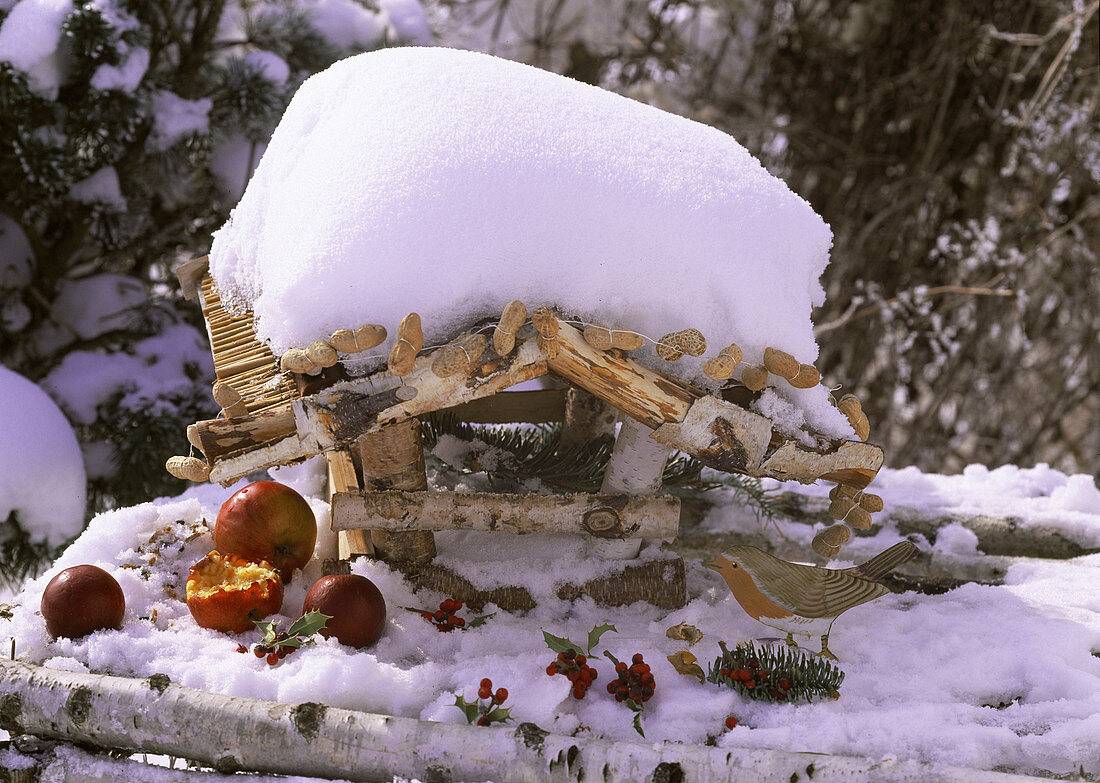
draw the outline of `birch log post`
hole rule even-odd
[[[428,780],[493,780],[499,783],[561,783],[588,780],[778,783],[793,780],[867,780],[869,776],[882,783],[1022,783],[1033,778],[948,767],[927,762],[884,761],[810,753],[651,742],[616,742],[551,734],[533,724],[479,727],[360,712],[310,702],[290,704],[219,695],[174,684],[162,673],[142,679],[48,669],[20,662],[0,661],[0,727],[14,735],[31,734],[110,749],[116,748],[188,758],[227,774],[240,770],[361,781],[392,781],[395,776]]]
[[[425,491],[427,487],[424,458],[420,434],[420,421],[414,417],[382,427],[359,438],[356,444],[360,457],[364,489],[371,491],[399,490],[410,491]],[[371,530],[370,537],[376,555],[384,561],[399,567],[415,569],[430,563],[436,553],[434,534],[426,530],[404,531]],[[332,520],[337,523],[334,507]]]
[[[574,387],[567,390],[566,395],[565,416],[558,445],[558,449],[570,449],[579,447],[598,439],[610,440],[615,437],[615,427],[618,417],[618,409],[582,389]]]
[[[639,496],[654,496],[660,490],[665,465],[670,449],[652,438],[653,430],[630,417],[623,419],[602,483],[601,492],[607,494],[620,493]],[[627,559],[637,557],[641,546],[641,540],[624,540],[618,541],[592,540],[589,548],[593,555],[608,559]]]

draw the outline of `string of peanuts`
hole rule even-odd
[[[506,305],[498,322],[484,326],[472,333],[465,333],[449,343],[425,346],[419,315],[412,312],[403,319],[398,330],[398,338],[387,357],[390,371],[401,377],[411,371],[416,356],[423,350],[444,349],[443,354],[433,357],[432,369],[445,378],[470,367],[484,352],[488,345],[479,338],[482,332],[492,330],[493,349],[502,357],[512,351],[518,329],[527,320],[527,309],[521,301],[513,300]],[[657,339],[634,330],[611,328],[600,323],[563,319],[565,323],[579,327],[587,343],[598,350],[637,350],[646,342],[654,344],[657,355],[666,361],[678,361],[683,355],[702,356],[708,345],[701,332],[690,328],[668,333]],[[342,329],[334,331],[329,341],[316,340],[304,349],[291,348],[281,356],[280,367],[284,372],[315,374],[337,362],[337,351],[347,354],[364,352],[383,343],[387,336],[386,328],[377,324],[365,324],[354,330]],[[798,362],[791,354],[771,347],[766,347],[761,365],[742,366],[741,383],[751,391],[761,391],[773,375],[785,379],[794,388],[809,388],[820,384],[820,372],[811,365]],[[704,364],[703,373],[719,383],[728,380],[743,360],[743,350],[732,342]],[[857,398],[846,394],[837,406],[845,415],[861,440],[866,440],[869,434],[869,424]],[[538,307],[531,319],[539,332],[539,344],[545,351],[554,352],[552,331],[557,318],[547,309]],[[363,359],[381,358],[374,355]]]

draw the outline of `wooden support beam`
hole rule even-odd
[[[365,529],[394,531],[437,530],[469,530],[517,533],[563,533],[588,535],[601,539],[674,538],[678,530],[680,499],[676,497],[635,497],[630,495],[573,493],[558,495],[533,495],[439,491],[368,491],[338,493],[333,499],[333,528],[339,530]]]
[[[395,490],[420,493],[428,489],[418,418],[409,418],[387,425],[376,431],[363,435],[356,443],[362,468],[363,488],[370,494]],[[385,562],[408,568],[417,568],[430,563],[436,553],[433,533],[429,530],[408,528],[384,529],[369,525],[361,528],[370,530],[370,538],[376,555]],[[334,529],[352,529],[345,526],[346,511],[337,502],[332,505],[332,521]],[[348,493],[341,493],[334,498],[346,497]]]
[[[563,421],[565,417],[567,389],[542,389],[525,391],[503,391],[491,397],[483,398],[445,409],[442,412],[453,414],[460,422],[494,424],[501,423],[550,423]]]

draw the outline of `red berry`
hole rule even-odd
[[[421,617],[426,620],[431,621],[434,615],[429,611],[425,610],[421,612]]]
[[[635,653],[632,658],[632,662],[635,664],[643,663],[644,659],[642,653]]]
[[[491,722],[488,716],[482,716],[478,718],[477,725],[480,726],[489,726]]]
[[[615,667],[615,671],[621,673],[627,669],[627,664],[621,661],[616,663]]]
[[[270,665],[274,665],[279,662],[279,657],[277,653],[269,653],[266,657],[267,663]]]
[[[756,685],[755,682],[751,679],[744,681],[744,686],[749,689],[754,689]]]
[[[508,696],[508,692],[506,688],[501,687],[497,689],[495,695],[495,699],[498,703],[502,703],[506,700]]]
[[[479,684],[481,689],[492,689],[492,683],[489,678],[483,678]]]
[[[443,610],[440,610],[434,613],[434,620],[440,622],[444,621],[447,617],[447,612]]]
[[[491,698],[492,694],[491,689],[483,687],[478,690],[478,698],[483,699],[487,699]]]
[[[791,687],[789,680],[785,678],[781,678],[778,683],[780,689],[784,690],[789,690]]]
[[[590,677],[591,681],[593,681],[597,678],[598,674],[598,671],[593,668],[593,669],[588,670],[590,671]]]
[[[553,662],[547,666],[546,671],[547,675],[552,676],[558,673],[557,662]]]
[[[735,728],[738,724],[736,717],[732,716],[728,716],[725,721],[725,725],[727,729],[731,729]]]
[[[262,646],[258,646],[253,649],[254,654],[259,658],[263,658],[265,655],[264,649]]]
[[[578,700],[584,699],[585,694],[585,689],[581,686],[577,686],[573,691],[573,697]]]
[[[463,604],[460,600],[452,599],[452,607],[455,612],[463,608]]]
[[[609,682],[606,688],[608,692],[613,694],[616,693],[617,688],[616,687],[616,682]]]
[[[587,661],[586,655],[580,654],[582,655],[576,655],[575,662],[580,666],[584,666]]]
[[[464,619],[460,617],[456,617],[451,621],[455,627],[464,627],[465,623]]]
[[[243,645],[239,644],[235,650],[239,653],[247,653],[247,648]]]

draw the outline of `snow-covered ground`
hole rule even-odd
[[[647,739],[939,762],[974,768],[1100,775],[1100,553],[1067,561],[1023,560],[1011,567],[1002,586],[968,584],[940,595],[892,594],[848,612],[836,622],[829,642],[846,674],[839,700],[795,705],[762,704],[676,673],[664,657],[687,646],[666,637],[664,630],[683,621],[698,627],[705,637],[691,649],[705,666],[718,654],[718,643],[773,637],[775,632],[746,616],[715,573],[688,562],[688,604],[672,612],[641,603],[617,609],[542,595],[538,607],[524,614],[499,611],[482,627],[444,634],[404,607],[435,608],[446,595],[413,592],[405,579],[382,563],[358,559],[352,569],[377,583],[390,607],[385,635],[375,646],[359,652],[325,640],[273,666],[235,649],[259,638],[254,632],[232,637],[197,627],[182,600],[186,569],[214,546],[207,524],[237,487],[197,486],[180,496],[101,514],[50,570],[24,588],[10,620],[0,620],[0,642],[15,637],[18,658],[50,667],[144,677],[161,671],[182,684],[221,693],[287,702],[313,701],[348,708],[448,722],[465,720],[453,704],[457,693],[472,699],[483,676],[509,689],[513,717],[561,734],[635,740],[630,713],[603,690],[612,668],[602,657],[595,664],[601,675],[583,702],[574,701],[564,678],[545,675],[554,654],[544,645],[542,631],[579,640],[596,624],[615,624],[599,645],[622,659],[640,651],[652,665],[658,686],[642,720]],[[1090,478],[1040,468],[971,469],[958,477],[885,470],[874,485],[891,505],[903,504],[938,513],[959,507],[997,515],[1010,508],[1015,516],[1073,532],[1077,540],[1100,547],[1100,493]],[[38,606],[42,589],[57,570],[78,563],[95,563],[114,574],[128,597],[124,628],[97,632],[82,640],[48,640]],[[505,557],[507,534],[436,534],[441,557],[490,565],[504,582],[524,583],[535,566],[517,538],[511,544],[515,558]],[[318,553],[333,545],[318,462],[275,473],[308,497],[322,527]],[[720,489],[704,525],[717,532],[759,529]],[[569,577],[578,542],[540,537],[542,569]],[[288,586],[281,616],[286,622],[298,616],[306,589],[321,575],[317,558]],[[800,535],[806,526],[787,523],[783,532]],[[730,714],[740,722],[731,732],[722,725]],[[897,539],[886,522],[883,545]]]

